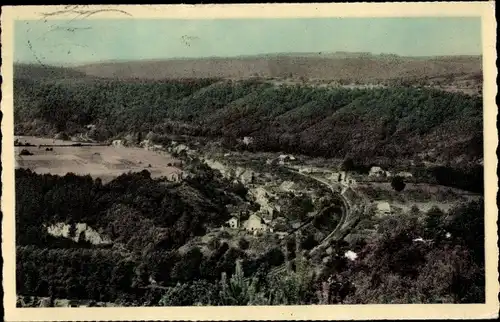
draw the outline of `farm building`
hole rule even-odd
[[[344,256],[350,260],[353,261],[358,257],[357,253],[354,252],[350,250],[346,251],[348,252],[345,252]]]

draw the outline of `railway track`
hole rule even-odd
[[[338,197],[341,201],[343,205],[342,215],[338,223],[332,232],[325,237],[318,245],[309,251],[309,255],[312,255],[323,248],[327,247],[331,240],[337,240],[342,239],[345,235],[344,229],[349,220],[355,212],[363,211],[363,207],[360,209],[346,198],[343,193],[339,193],[333,185],[326,181],[316,177],[299,172],[293,169],[287,169],[294,173],[314,180],[328,187],[328,189],[332,192],[333,196]],[[275,275],[286,271],[286,263],[269,271],[268,275]],[[300,228],[286,236],[289,236],[305,226],[307,225],[302,225]],[[310,225],[310,222],[306,223]]]

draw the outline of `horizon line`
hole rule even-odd
[[[267,56],[299,56],[304,55],[311,56],[311,58],[339,58],[343,59],[354,58],[380,57],[387,58],[393,57],[394,58],[426,59],[447,58],[474,57],[483,57],[482,53],[471,54],[423,55],[417,55],[413,56],[409,55],[402,55],[390,53],[376,53],[368,52],[346,51],[334,51],[330,52],[273,52],[257,54],[225,56],[220,56],[216,55],[212,56],[187,57],[183,56],[163,58],[126,59],[112,59],[83,62],[79,62],[71,63],[72,62],[63,63],[49,62],[45,63],[40,61],[14,61],[13,64],[38,65],[46,65],[56,67],[76,67],[96,64],[113,63],[149,62],[158,61],[201,60],[216,59],[234,59],[257,58],[263,58]],[[355,57],[335,57],[331,55],[351,55]]]

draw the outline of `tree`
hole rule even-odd
[[[425,217],[425,231],[429,238],[434,238],[439,236],[444,233],[444,219],[445,215],[441,209],[435,206],[434,205],[427,213]]]
[[[341,167],[343,171],[353,171],[355,167],[354,160],[351,158],[346,158],[343,162]]]
[[[234,183],[232,188],[234,193],[244,199],[245,199],[248,192],[248,188],[246,188],[244,184],[240,182],[236,182],[238,183]]]
[[[262,294],[257,291],[257,279],[245,280],[241,260],[237,260],[234,273],[228,281],[225,271],[222,275],[220,283],[221,287],[220,296],[223,305],[247,305],[262,304],[266,302]]]
[[[406,185],[402,177],[398,176],[396,176],[392,179],[391,184],[392,187],[395,191],[400,192],[404,189]]]
[[[249,248],[250,243],[244,238],[240,238],[239,242],[238,243],[238,244],[240,248],[241,249],[245,250]]]

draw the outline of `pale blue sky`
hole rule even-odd
[[[289,19],[218,19],[212,20],[132,19],[82,20],[78,21],[50,20],[46,22],[36,20],[15,22],[15,39],[14,62],[34,62],[39,61],[49,64],[74,64],[106,60],[161,59],[179,57],[235,56],[282,52],[330,52],[341,51],[383,53],[391,53],[406,56],[454,55],[477,55],[482,53],[481,36],[481,19],[472,17],[427,17],[423,18],[311,18]]]

